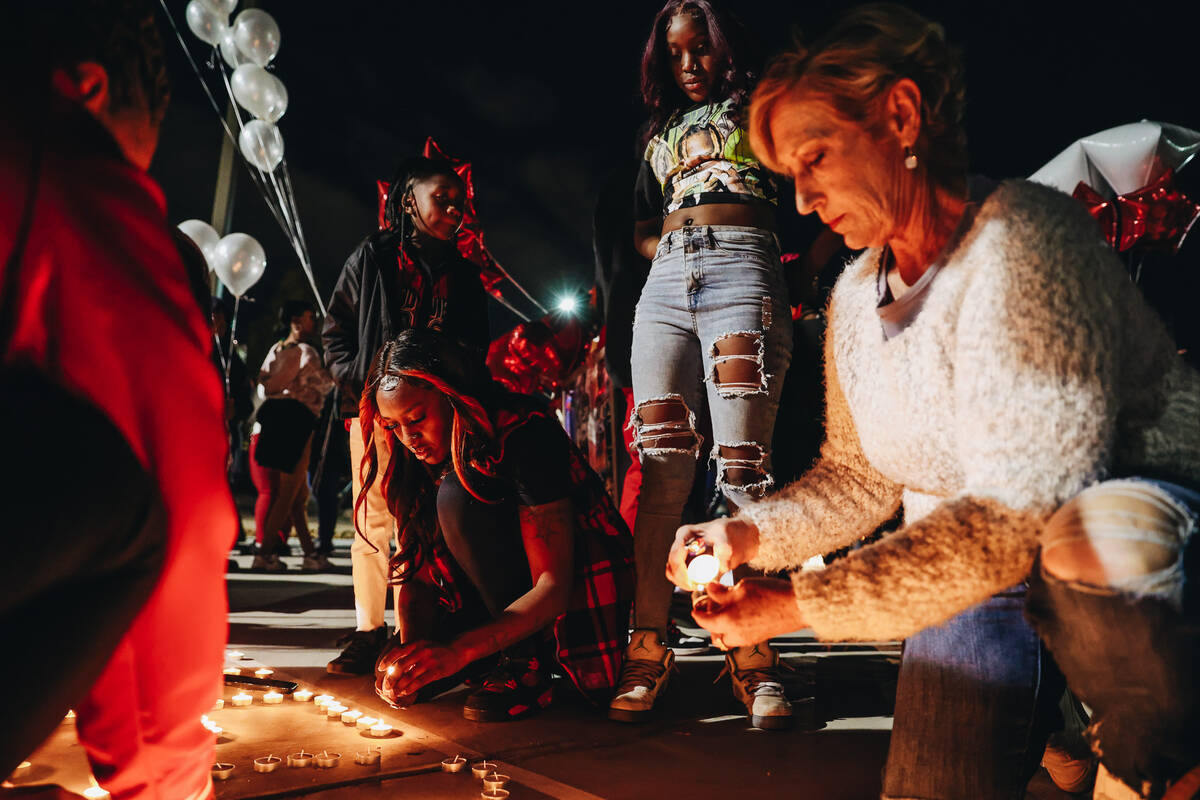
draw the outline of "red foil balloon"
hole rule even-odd
[[[1125,252],[1138,244],[1177,251],[1188,231],[1200,216],[1200,206],[1174,187],[1174,170],[1168,169],[1156,180],[1145,187],[1107,201],[1081,180],[1073,193],[1074,198],[1081,201],[1100,225],[1105,239],[1119,252]]]

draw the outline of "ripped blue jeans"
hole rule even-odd
[[[694,226],[673,231],[661,239],[635,313],[632,352],[634,446],[641,455],[643,482],[634,534],[639,576],[638,627],[664,628],[670,587],[663,575],[667,553],[692,486],[697,458],[710,455],[716,462],[719,486],[727,498],[740,506],[763,495],[773,485],[770,448],[781,389],[791,356],[793,327],[776,236],[764,229],[735,226]],[[714,441],[704,443],[696,429],[696,413],[707,405]]]
[[[1200,494],[1184,486],[1143,479],[1117,479],[1093,485],[1065,504],[1045,525],[1040,559],[1028,582],[999,594],[941,624],[921,631],[905,641],[883,797],[892,800],[1020,800],[1041,756],[1044,743],[1059,721],[1056,703],[1065,683],[1094,712],[1087,736],[1108,771],[1146,797],[1158,798],[1167,784],[1200,762],[1200,585]],[[1164,566],[1146,573],[1089,584],[1055,577],[1047,566],[1057,550],[1077,549],[1069,563],[1102,563],[1113,556],[1112,546],[1129,540],[1156,543],[1167,557]]]

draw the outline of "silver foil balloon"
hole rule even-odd
[[[238,0],[200,0],[226,17],[233,12],[236,7]]]
[[[272,172],[283,158],[284,150],[283,138],[277,127],[272,123],[257,119],[246,123],[239,135],[239,148],[247,160],[257,168],[266,172]]]
[[[280,30],[274,18],[268,13],[260,9],[249,9],[241,12],[235,19],[232,28],[237,45],[242,54],[252,62],[265,67],[276,55],[280,46]]]
[[[190,0],[185,11],[185,19],[187,25],[194,35],[208,44],[215,46],[219,44],[222,35],[228,28],[227,15],[220,12],[204,0]]]
[[[190,219],[178,224],[177,228],[196,244],[202,252],[211,271],[213,267],[215,249],[220,239],[218,232],[208,223],[198,219]]]
[[[226,29],[220,40],[219,49],[223,59],[232,70],[244,64],[253,63],[241,53],[236,44],[232,29]]]
[[[260,244],[252,237],[243,233],[232,233],[220,239],[214,250],[213,269],[221,281],[235,297],[240,297],[258,282],[265,270],[266,262],[265,252]]]
[[[275,122],[282,117],[287,108],[287,92],[280,81],[260,66],[253,64],[244,64],[234,70],[231,80],[231,89],[235,99],[240,105],[256,117],[271,122]]]

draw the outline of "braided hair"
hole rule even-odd
[[[436,176],[445,176],[461,183],[462,179],[455,171],[453,165],[446,159],[415,156],[404,159],[398,166],[390,182],[384,205],[384,229],[390,232],[397,233],[404,239],[412,232],[406,230],[410,221],[403,207],[403,199],[410,195],[415,184]]]

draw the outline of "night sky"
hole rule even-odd
[[[584,291],[592,282],[591,219],[596,192],[610,171],[633,157],[635,133],[643,118],[637,88],[639,57],[658,3],[435,2],[346,0],[338,3],[259,0],[281,25],[282,47],[272,67],[289,89],[289,109],[279,124],[321,293],[327,299],[346,256],[375,225],[375,180],[389,177],[400,158],[417,152],[431,134],[449,154],[474,162],[477,205],[493,255],[547,306],[561,291]],[[998,178],[1028,175],[1081,135],[1146,117],[1200,129],[1200,109],[1196,101],[1196,29],[1181,17],[1190,2],[1125,3],[1117,13],[1102,10],[1113,3],[941,2],[907,4],[944,25],[952,42],[966,49],[968,94],[967,125],[972,171]],[[165,188],[172,223],[193,217],[210,219],[222,132],[172,31],[162,18],[174,95],[152,173]],[[268,251],[268,269],[242,319],[252,367],[262,358],[279,301],[308,294],[298,263],[249,179],[239,180],[232,230],[255,235]],[[787,45],[795,28],[818,35],[848,3],[741,0],[732,6],[770,53]],[[204,75],[210,51],[183,25],[184,0],[166,0]],[[493,331],[508,329],[517,320],[493,304]]]

